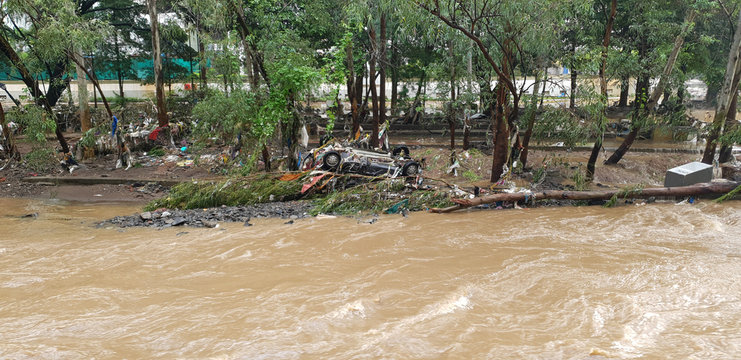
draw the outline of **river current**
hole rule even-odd
[[[223,224],[217,229],[173,228],[163,230],[95,228],[96,221],[138,211],[132,205],[67,203],[50,200],[0,199],[0,359],[143,359],[147,358],[282,359],[723,359],[741,358],[741,202],[624,206],[615,208],[577,207],[474,211],[443,215],[422,213],[381,217],[372,225],[352,218],[309,218],[286,224],[284,219],[253,220],[254,226]],[[35,212],[39,217],[20,217]]]

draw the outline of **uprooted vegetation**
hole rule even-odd
[[[155,200],[148,204],[145,209],[149,211],[161,208],[169,208],[186,209],[205,208],[221,206],[253,205],[259,203],[294,200],[301,197],[302,182],[296,180],[292,181],[282,181],[273,174],[261,174],[242,178],[231,178],[225,181],[211,182],[206,181],[196,182],[187,182],[174,186],[167,197]]]
[[[394,179],[343,175],[339,174],[312,174],[316,176],[327,176],[313,183],[309,189],[304,188],[315,178],[307,172],[287,175],[263,174],[214,182],[187,182],[174,186],[167,197],[152,201],[145,208],[146,212],[162,208],[177,209],[195,209],[223,206],[251,205],[262,203],[303,199],[313,201],[314,205],[311,214],[328,213],[342,215],[351,215],[361,213],[380,213],[403,201],[402,205],[397,207],[398,210],[416,211],[451,205],[450,194],[446,191],[427,186],[421,188],[401,178]]]
[[[315,200],[315,208],[310,212],[314,215],[321,213],[327,213],[343,215],[349,215],[366,212],[379,213],[386,211],[395,205],[399,204],[410,211],[419,211],[437,207],[451,206],[450,196],[446,191],[432,190],[413,190],[406,186],[402,180],[394,179],[389,179],[379,182],[366,184],[342,191],[332,192],[328,196]]]

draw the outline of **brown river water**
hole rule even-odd
[[[254,227],[226,223],[215,229],[173,228],[163,230],[94,228],[95,221],[137,211],[132,205],[67,203],[50,200],[0,200],[0,359],[146,359],[151,358],[176,359],[439,359],[741,359],[741,202],[625,206],[614,208],[578,207],[475,211],[443,215],[419,213],[381,217],[370,225],[350,218],[311,218],[284,225],[285,220],[253,220]],[[38,211],[38,218],[18,217]]]

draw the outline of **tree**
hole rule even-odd
[[[593,148],[588,159],[586,177],[590,182],[594,177],[596,160],[602,147],[603,136],[604,132],[606,113],[608,102],[608,97],[606,73],[608,54],[614,21],[617,10],[617,0],[612,0],[605,28],[605,31],[602,43],[601,62],[599,72],[600,94],[602,98],[604,110],[600,112],[600,117],[597,121],[597,134]]]
[[[154,73],[156,103],[158,124],[160,127],[167,128],[169,124],[165,99],[163,75],[160,44],[159,23],[158,19],[157,0],[147,0],[146,2],[149,16],[152,42],[153,69]]]
[[[474,43],[490,68],[497,75],[496,104],[493,110],[492,124],[495,134],[491,181],[496,183],[504,173],[509,156],[510,145],[510,133],[519,116],[519,105],[524,89],[524,81],[522,87],[518,88],[516,82],[516,69],[523,61],[522,45],[532,39],[536,39],[540,42],[546,39],[546,35],[553,34],[551,25],[561,22],[559,7],[569,2],[545,1],[530,1],[486,2],[480,3],[457,0],[437,1],[428,1],[416,0],[416,4],[451,28],[462,33]]]
[[[617,150],[605,161],[605,164],[617,164],[629,149],[636,138],[643,125],[654,112],[659,99],[668,82],[679,52],[681,50],[686,35],[692,28],[697,13],[694,8],[689,8],[687,12],[681,31],[676,35],[672,49],[666,61],[658,83],[649,97],[648,95],[649,77],[644,73],[642,78],[638,82],[636,100],[636,107],[633,112],[631,130]],[[648,50],[644,41],[639,49],[639,52]]]
[[[732,45],[729,52],[725,74],[722,88],[718,96],[715,115],[712,126],[707,138],[706,147],[701,161],[707,164],[712,164],[714,158],[717,145],[717,141],[729,112],[730,105],[735,105],[737,96],[738,84],[741,77],[741,52],[741,12],[739,12],[736,29],[734,33]],[[735,108],[733,118],[735,119]]]
[[[43,107],[54,121],[58,120],[52,109],[61,95],[66,89],[70,78],[66,76],[71,53],[76,49],[91,51],[109,29],[106,23],[95,20],[89,21],[82,18],[83,15],[92,11],[97,1],[78,2],[69,0],[50,2],[37,0],[20,2],[12,1],[4,4],[1,15],[5,24],[9,23],[13,28],[4,27],[0,39],[0,50],[10,61],[17,70],[38,105]],[[69,147],[62,133],[61,124],[57,123],[55,132],[63,152],[69,152]],[[49,86],[45,94],[41,89],[36,71],[45,72],[48,77]],[[28,49],[22,58],[15,49]],[[20,19],[28,26],[20,27],[16,21]],[[19,44],[14,47],[10,44],[11,38]]]

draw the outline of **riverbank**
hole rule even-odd
[[[115,168],[115,158],[110,155],[82,163],[80,168],[71,172],[56,168],[37,173],[20,164],[13,164],[0,172],[0,197],[51,199],[79,202],[128,202],[144,208],[148,203],[151,211],[113,219],[105,226],[148,226],[158,228],[185,225],[199,227],[210,227],[219,222],[248,222],[250,218],[269,217],[288,219],[305,217],[317,213],[352,215],[382,212],[405,199],[413,201],[402,205],[402,210],[423,210],[439,206],[451,198],[499,191],[503,187],[516,187],[535,191],[548,190],[572,190],[619,189],[634,185],[649,187],[661,186],[667,169],[699,159],[700,155],[691,153],[629,152],[618,165],[604,167],[601,163],[610,153],[601,154],[593,183],[586,183],[583,174],[589,152],[554,148],[530,151],[528,170],[516,172],[493,189],[490,181],[491,154],[474,149],[452,151],[442,146],[415,146],[410,142],[412,156],[425,164],[418,184],[390,183],[384,188],[367,187],[357,190],[335,189],[334,183],[320,194],[293,197],[275,193],[271,186],[263,186],[257,194],[249,194],[228,201],[214,194],[217,189],[198,190],[204,186],[229,179],[221,174],[225,169],[217,163],[218,152],[195,155],[170,149],[156,156],[142,152],[134,153],[135,166],[127,170]],[[519,206],[584,205],[589,203],[558,200]],[[174,200],[170,187],[179,183],[195,185],[180,191],[180,200]],[[252,179],[236,177],[233,182],[242,182],[239,188],[247,191]],[[206,202],[183,206],[196,197],[207,198]],[[299,195],[300,183],[288,189]],[[271,202],[283,199],[294,200],[299,197],[305,201]],[[514,207],[514,204],[504,204],[496,207]],[[421,137],[417,143],[429,140]],[[195,210],[180,210],[195,206]]]

